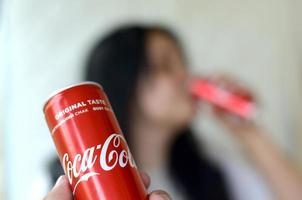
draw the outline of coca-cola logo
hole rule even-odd
[[[89,148],[84,151],[83,154],[76,154],[72,161],[67,153],[64,154],[62,159],[64,170],[71,185],[76,178],[77,180],[74,186],[73,193],[74,194],[78,185],[83,181],[87,181],[90,177],[99,175],[99,173],[91,170],[97,164],[101,169],[105,171],[109,171],[118,166],[124,168],[128,164],[132,167],[137,168],[132,155],[130,152],[128,146],[126,149],[118,148],[123,142],[126,146],[126,141],[122,134],[118,134],[114,133],[109,136],[106,140],[103,145],[99,144],[95,146]],[[110,145],[113,148],[109,149]]]

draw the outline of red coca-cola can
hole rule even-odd
[[[190,82],[189,86],[189,90],[193,96],[203,101],[209,102],[218,107],[229,113],[239,117],[247,120],[251,120],[255,118],[256,110],[256,106],[250,95],[244,96],[237,94],[222,87],[213,81],[204,79],[195,79]]]
[[[61,163],[68,178],[75,200],[144,200],[148,199],[146,190],[141,179],[134,160],[116,118],[108,99],[105,93],[100,85],[94,82],[84,82],[82,83],[70,86],[57,91],[49,97],[43,108],[46,120],[59,156]]]

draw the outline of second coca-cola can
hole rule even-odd
[[[147,192],[144,186],[135,163],[108,99],[102,88],[99,84],[92,82],[83,82],[60,90],[51,95],[45,104],[43,109],[47,123],[62,165],[70,183],[72,192],[75,200],[147,200]]]

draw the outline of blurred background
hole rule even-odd
[[[5,82],[4,77],[5,77],[4,72],[4,58],[3,60],[4,54],[4,47],[3,42],[4,44],[3,31],[3,22],[2,1],[0,1],[0,199],[4,199],[4,185],[3,187],[4,181],[3,172],[4,172],[3,168],[4,164],[4,150],[3,152],[4,146],[4,132],[5,128],[4,119],[4,112],[3,114],[4,108],[4,92],[5,88],[4,83]]]
[[[301,105],[302,95],[302,43],[301,0],[190,0],[182,1],[170,0],[166,1],[154,0],[145,1],[133,0],[108,1],[100,0],[80,0],[76,1],[66,0],[41,1],[36,0],[7,0],[1,2],[0,64],[0,137],[0,198],[12,200],[27,199],[31,200],[40,199],[50,189],[44,180],[47,175],[47,162],[56,152],[44,120],[42,109],[45,98],[54,90],[81,80],[84,62],[88,51],[99,37],[120,24],[131,22],[140,22],[148,24],[163,24],[175,31],[183,43],[189,59],[192,71],[196,74],[227,73],[247,83],[257,94],[261,105],[259,121],[270,130],[274,140],[294,163],[301,166],[302,141],[302,109]],[[214,125],[210,116],[199,115],[194,124],[194,129],[201,130],[199,137],[204,141],[209,154],[218,159],[222,157],[232,160],[244,168],[250,168],[246,158],[237,151],[238,147],[227,134]]]

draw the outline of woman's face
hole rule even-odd
[[[182,52],[173,39],[166,34],[156,31],[148,33],[146,44],[146,51],[148,63],[150,71],[147,73],[142,75],[138,85],[138,91],[137,95],[140,111],[143,115],[143,117],[152,122],[164,126],[168,126],[172,128],[181,128],[189,124],[196,112],[196,103],[188,91],[186,85],[189,78],[189,75],[183,59]]]

